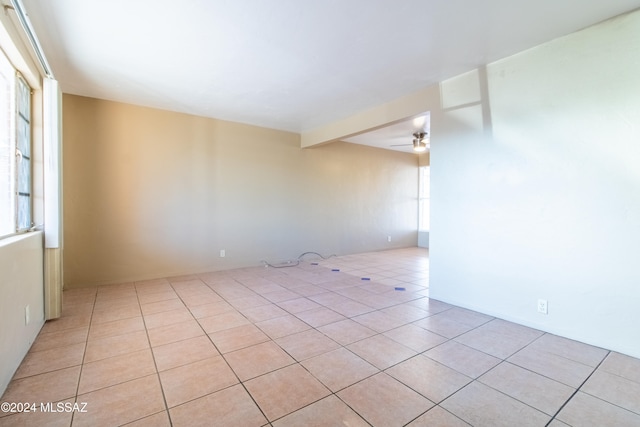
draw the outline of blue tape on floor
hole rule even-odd
[[[403,287],[395,287],[395,290],[398,291],[404,291],[407,290]]]
[[[311,263],[311,265],[318,265],[318,263]]]
[[[331,271],[335,272],[339,272],[341,270],[337,269],[332,269]]]
[[[368,281],[371,279],[368,277],[362,277],[361,280]]]

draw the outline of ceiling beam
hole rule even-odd
[[[440,87],[436,84],[421,90],[356,114],[341,120],[330,123],[321,127],[301,134],[301,148],[307,148],[336,141],[415,117],[440,106]]]

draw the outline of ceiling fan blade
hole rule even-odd
[[[391,147],[404,146],[411,146],[414,144],[393,144],[395,145],[390,145]]]

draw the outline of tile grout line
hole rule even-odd
[[[359,380],[354,383],[344,387],[339,390],[335,391],[332,390],[304,366],[303,360],[298,360],[285,349],[280,346],[272,337],[271,340],[273,342],[295,361],[295,363],[279,368],[273,371],[268,372],[253,378],[257,378],[266,375],[296,364],[306,371],[309,375],[321,384],[330,392],[328,395],[307,404],[289,413],[285,414],[281,417],[272,421],[276,421],[305,408],[314,404],[321,400],[325,399],[330,396],[334,396],[338,399],[348,407],[363,420],[368,424],[371,425],[365,418],[346,402],[338,396],[338,393],[343,390],[381,373],[385,373],[387,376],[384,369],[381,369],[363,359],[346,346],[338,343],[330,337],[321,331],[316,327],[309,325],[311,329],[309,329],[320,333],[332,341],[337,343],[340,347],[337,348],[330,351],[329,352],[334,351],[340,349],[344,349],[352,354],[368,363],[378,371]],[[364,338],[361,340],[354,341],[357,342],[375,336],[383,335],[383,332],[373,331],[377,333],[370,337]],[[329,353],[325,352],[318,355],[312,356],[304,360],[307,360]],[[377,312],[383,310],[370,307],[374,310],[367,313]],[[349,320],[351,320],[361,325],[359,322],[356,321],[351,317],[344,316]],[[342,295],[339,293],[331,290],[327,290],[326,294],[330,292],[335,294]],[[394,366],[407,360],[407,358],[387,368]],[[298,318],[296,315],[283,308],[286,311],[290,314]],[[332,310],[332,309],[322,304],[318,303],[323,307]],[[295,335],[298,332],[294,332],[294,333],[285,336]],[[428,410],[418,415],[420,416],[428,411]],[[399,303],[394,305],[399,305],[403,303]],[[348,345],[354,344],[353,342]],[[303,298],[307,297],[302,296]],[[346,297],[350,299],[352,298]],[[277,303],[274,304],[278,305]],[[363,325],[362,326],[367,327]]]
[[[432,410],[437,407],[445,411],[462,422],[473,427],[463,419],[447,410],[447,409],[443,407],[438,403],[433,402],[434,404],[433,406],[426,411],[420,414],[405,424],[404,425],[405,427],[409,425]],[[446,398],[442,400],[442,401],[446,400]],[[447,398],[450,397],[449,395]],[[453,394],[456,392],[452,393]]]
[[[272,342],[286,354],[294,360],[294,363],[289,364],[273,370],[248,379],[246,381],[242,381],[238,376],[231,366],[230,366],[223,353],[221,351],[220,353],[231,370],[238,379],[239,383],[243,388],[247,394],[251,399],[260,412],[265,418],[267,421],[268,425],[272,425],[273,422],[285,417],[290,414],[295,412],[303,408],[299,408],[296,410],[286,414],[281,417],[274,420],[270,420],[265,413],[253,396],[249,391],[246,386],[245,382],[261,377],[268,374],[297,364],[306,370],[306,368],[283,348],[275,341],[275,339],[270,336],[252,321],[249,319],[242,313],[237,309],[236,309],[239,313],[243,315],[250,323],[250,324],[254,326],[260,330],[270,339],[264,342]],[[281,308],[277,303],[275,303],[269,300],[269,303],[277,306]],[[290,313],[286,310],[282,308],[282,309],[290,315],[292,315],[297,318],[298,317]],[[264,298],[262,295],[252,290],[257,295]],[[251,346],[243,347],[248,349]],[[318,401],[313,401],[310,405]],[[240,282],[239,282],[243,286],[247,287]],[[225,299],[229,304],[229,301]],[[233,351],[227,352],[232,353]],[[269,305],[268,303],[264,305]],[[288,335],[293,335],[292,333]],[[212,340],[213,345],[215,345]],[[208,338],[211,340],[211,337]],[[304,407],[308,406],[307,404]],[[307,322],[302,321],[305,323]],[[279,316],[282,317],[284,316]],[[238,350],[233,350],[236,351]]]
[[[195,317],[191,311],[191,308],[182,300],[182,296],[177,292],[173,286],[173,283],[169,283],[192,316],[204,334],[211,343],[234,376],[235,376],[239,384],[234,384],[193,399],[175,406],[183,405],[201,398],[207,396],[211,395],[238,385],[242,386],[247,395],[248,395],[269,425],[272,424],[262,409],[257,403],[246,387],[244,383],[230,365],[225,356],[220,350],[211,337],[202,326]],[[199,278],[202,282],[225,302],[229,304],[229,301],[223,296],[217,293],[210,285]],[[241,314],[246,319],[253,324],[246,316],[234,307],[234,310]],[[238,283],[243,286],[241,283],[236,281]],[[168,410],[166,411],[170,414]]]
[[[567,400],[553,416],[550,422],[554,420],[555,418],[562,410],[571,400],[576,393],[581,390],[581,389],[584,385],[589,379],[597,370],[603,362],[604,358],[603,360],[601,360],[597,367],[593,369],[593,370],[591,373],[582,383]],[[262,294],[255,290],[251,287],[240,282],[237,282],[242,286],[243,286],[260,296],[262,296]],[[219,350],[213,341],[212,340],[210,335],[205,333],[205,335],[207,335],[209,339],[220,354],[224,359],[224,355],[223,354],[219,352]],[[541,337],[539,337],[535,339],[534,339],[519,350],[518,351],[522,350],[522,348],[526,348],[527,347],[533,342],[534,342]],[[326,293],[332,292],[330,293],[337,293],[333,290],[328,288],[323,288]],[[464,334],[465,333],[462,334],[460,334],[455,337],[451,338],[447,338],[447,341],[444,342],[453,341],[457,338],[457,337]],[[531,371],[529,369],[518,366],[520,365],[515,365],[517,366],[531,372],[533,372],[539,375],[537,372]],[[296,363],[300,365],[305,369],[305,370],[307,369],[303,366],[301,361],[297,361],[296,359]],[[383,310],[379,308],[378,308],[374,308],[374,311],[372,312],[378,312]],[[509,364],[510,363],[512,362],[508,362],[507,359],[503,359],[498,363],[500,364],[505,362],[506,360]],[[304,322],[305,321],[301,319],[296,316],[296,314],[290,313],[288,313],[292,315]],[[311,326],[313,331],[314,330],[315,330],[322,333],[322,332],[318,330],[318,328]],[[470,330],[470,331],[476,329],[482,326],[483,325],[479,325]],[[312,404],[316,402],[313,402],[303,407],[298,409],[299,410]],[[245,317],[244,314],[237,309],[235,310]],[[347,347],[343,345],[341,343],[339,348],[345,348]],[[399,305],[403,303],[409,302],[410,301],[406,301],[404,302],[395,304],[395,305]],[[472,347],[469,347],[475,350],[480,351],[484,353],[482,350],[478,350]],[[331,394],[336,395],[337,392],[331,392],[330,396]],[[379,335],[383,334],[383,332],[378,332],[377,335]],[[275,340],[271,338],[270,339],[271,342],[275,342]],[[429,317],[439,313],[435,313],[433,314],[426,317]],[[241,381],[238,382],[244,386],[244,383]],[[331,309],[326,306],[322,305],[322,306],[331,310]],[[278,304],[271,301],[272,304],[278,305]],[[94,308],[95,306],[96,301],[94,298]],[[347,317],[347,319],[354,320],[350,317]],[[286,352],[284,353],[290,354],[285,350],[284,349],[282,350]],[[410,322],[407,324],[412,324],[415,322]],[[425,352],[420,352],[417,354],[422,354]],[[472,381],[478,381],[477,379],[473,379]],[[77,387],[76,396],[77,394],[77,393],[79,386]],[[257,404],[254,399],[254,402],[258,408]],[[463,345],[467,346],[463,343],[458,343]],[[543,377],[548,378],[547,376],[542,375]],[[251,324],[255,324],[251,321],[250,322]],[[552,380],[555,381],[557,380],[553,380],[553,378],[549,378]],[[612,352],[608,352],[607,355],[611,353]],[[544,334],[540,336],[542,337],[543,336],[546,334]],[[294,413],[298,410],[291,412]],[[285,289],[289,290],[291,289],[287,288]],[[293,290],[291,291],[295,293],[295,291]],[[223,298],[223,300],[227,301],[227,300]],[[147,332],[147,336],[149,340],[148,334]],[[85,348],[85,354],[86,352],[86,346]],[[436,406],[439,406],[439,404],[436,404]],[[303,296],[301,297],[308,298],[304,296]],[[490,319],[487,323],[491,321]],[[88,341],[88,336],[87,338],[87,343]],[[157,365],[156,367],[156,372],[157,370]],[[166,401],[165,403],[165,408],[166,406]],[[290,414],[286,414],[285,416],[288,415]],[[140,305],[140,301],[138,301],[139,303]],[[191,310],[187,307],[189,310],[190,311]],[[336,322],[332,322],[330,323],[334,323]],[[464,333],[470,332],[468,331]],[[518,352],[516,350],[516,352],[514,354]],[[84,360],[84,356],[83,354],[83,358]],[[385,371],[381,371],[379,372],[383,372]],[[245,387],[245,391],[247,391]],[[253,399],[254,398],[250,395],[252,398]],[[446,398],[442,400],[444,401]],[[177,297],[181,298],[180,296]],[[346,350],[350,351],[349,349]],[[440,362],[435,361],[438,363]],[[194,314],[192,313],[191,313],[192,315]],[[203,327],[201,326],[200,326],[201,328]],[[311,374],[312,376],[314,375],[312,374]],[[479,375],[478,379],[480,377]],[[344,402],[345,404],[347,403],[345,402]],[[92,314],[93,316],[93,311]],[[145,328],[146,330],[146,325]],[[429,350],[424,350],[427,351]],[[606,355],[605,358],[606,360]],[[84,361],[83,364],[84,366]],[[398,362],[401,363],[403,362]]]
[[[219,350],[213,341],[211,341],[211,337],[207,334],[205,333],[207,332],[203,330],[203,331],[207,336],[214,346],[223,357],[224,359],[224,356]],[[240,284],[240,285],[246,287],[250,290],[254,292],[258,295],[262,295],[258,292],[257,292],[241,283]],[[176,293],[178,297],[184,304],[184,301],[180,295],[177,291],[176,292],[174,287],[174,290]],[[372,307],[373,312],[377,311],[381,311],[383,309]],[[292,359],[296,361],[295,362],[294,365],[296,363],[303,367],[306,370],[302,364],[294,358]],[[335,293],[336,292],[325,288],[326,293],[333,292],[331,293]],[[314,327],[310,325],[309,325],[312,329],[322,333],[323,332],[316,330],[318,329]],[[146,322],[145,324],[145,329],[147,333],[147,337],[149,341],[148,334],[148,329],[146,329]],[[276,344],[277,346],[277,342],[270,337],[270,340]],[[221,296],[224,301],[228,302],[230,301]],[[278,304],[271,301],[270,303],[273,304],[280,306]],[[393,305],[399,305],[405,302],[400,302],[396,304]],[[382,335],[382,332],[379,332],[375,335]],[[284,353],[290,354],[284,349],[282,350],[286,352]],[[138,297],[138,301],[139,305],[141,304],[139,299]],[[294,316],[295,316],[295,314],[288,312],[289,313]],[[346,347],[341,345],[341,348],[346,348]],[[239,312],[240,311],[236,308],[235,310]],[[241,380],[240,383],[244,385],[244,384]],[[306,298],[307,297],[301,296],[302,298]],[[251,325],[252,324],[254,323],[250,321]],[[188,306],[186,308],[190,310]],[[347,317],[347,319],[352,319],[348,317]],[[347,350],[351,352],[351,350],[347,349]],[[155,362],[155,356],[154,358],[154,364]],[[157,370],[157,364],[156,366],[156,372]],[[380,371],[377,373],[382,372],[384,371]],[[334,395],[336,394],[332,392],[331,394],[335,394]],[[166,400],[165,402],[165,407],[166,405]],[[294,293],[296,292],[294,291],[293,291]],[[285,311],[287,311],[286,308]],[[241,311],[240,314],[242,314]],[[194,314],[192,313],[191,313],[192,315]],[[202,328],[201,325],[200,327]],[[226,357],[225,360],[226,362]],[[290,366],[292,365],[287,365]],[[313,376],[312,373],[311,375]],[[326,307],[325,305],[324,307]],[[300,320],[302,320],[301,318]],[[411,323],[410,321],[409,323]],[[282,369],[281,367],[280,369]],[[314,401],[313,403],[315,403]],[[300,407],[299,409],[301,409]],[[137,292],[137,289],[136,290]],[[185,305],[186,307],[186,304]],[[143,317],[144,319],[144,316]],[[196,320],[197,322],[197,319]],[[238,379],[239,381],[239,378]],[[317,381],[317,378],[316,379]],[[246,388],[245,389],[246,391]]]
[[[145,329],[145,334],[147,338],[147,342],[149,346],[149,350],[154,364],[155,372],[160,388],[165,409],[170,426],[173,426],[173,424],[169,410],[165,392],[160,376],[160,372],[157,365],[155,354],[153,351],[153,348],[151,344],[149,334],[149,330],[146,323],[145,317],[142,310],[142,305],[140,301],[140,295],[134,281],[134,289],[136,293],[136,299],[137,299],[143,324]],[[147,417],[154,415],[155,414],[151,414],[144,417],[130,422],[134,422]]]
[[[508,360],[512,356],[530,346],[530,345],[549,333],[543,332],[540,336],[536,337],[516,351],[505,358],[498,358],[500,362],[486,371],[474,378],[467,384],[445,398],[440,403],[447,399],[460,390],[475,382],[477,382],[507,397],[515,400],[543,414],[551,417],[546,426],[553,421],[562,408],[568,403],[581,386],[576,389],[573,393],[554,415],[549,414],[523,401],[479,380],[484,375],[504,363],[509,363],[519,368],[566,386],[571,387],[559,381],[525,367],[523,367]],[[481,327],[496,319],[495,318],[488,321],[454,337],[448,340],[455,342],[471,349],[493,357],[495,356],[484,351],[465,344],[455,340],[456,338]],[[583,385],[597,368],[584,380]],[[462,375],[469,376],[455,369],[454,370]],[[433,360],[439,363],[437,360]]]
[[[597,371],[608,355],[612,353],[609,350],[605,356],[591,372],[587,378],[578,386],[573,393],[562,406],[555,414],[549,422],[552,422],[555,418],[562,410],[573,398],[577,392],[581,390],[586,383]],[[477,329],[485,325],[495,319],[494,318],[482,324],[474,327],[468,331],[461,334],[459,334],[452,338],[444,337],[448,340],[441,344],[451,341],[453,341],[466,347],[468,347],[474,350],[479,351],[486,354],[490,354],[483,351],[467,345],[463,343],[454,340],[458,337],[473,330]],[[274,421],[280,420],[281,418],[289,415],[309,406],[314,404],[323,399],[332,395],[337,395],[342,389],[335,392],[329,390],[330,394],[322,398],[315,401],[295,410],[290,413],[286,414]],[[548,334],[544,332],[542,335],[534,339],[528,343],[511,355],[504,359],[500,358],[499,357],[500,361],[497,366],[505,362],[510,363],[507,359],[519,351],[527,347],[539,339]],[[395,304],[389,307],[379,308],[375,308],[369,313],[379,312],[383,312],[384,309],[408,303],[415,300],[415,299],[409,300],[395,303]],[[245,285],[244,282],[240,282],[235,279],[233,280],[237,282],[242,286],[255,293],[256,295],[260,296],[264,295],[258,291],[254,290],[254,288],[248,285]],[[306,360],[311,359],[309,358],[299,361],[293,358],[295,362],[288,366],[296,364],[300,365],[306,371],[317,380],[322,383],[319,379],[315,378],[312,373],[310,373],[302,363]],[[85,341],[85,350],[83,354],[83,360],[81,363],[81,373],[83,370],[85,365],[84,361],[86,357],[86,346],[89,340],[89,332],[87,332],[87,337]],[[226,362],[226,359],[212,340],[211,336],[205,332],[205,334],[216,349]],[[548,378],[554,381],[558,381],[538,373],[530,370],[526,368],[516,365],[517,366],[523,369],[541,376],[545,378]],[[98,300],[98,294],[95,294],[93,302],[93,309],[95,310]],[[418,319],[418,320],[406,323],[402,325],[392,329],[391,330],[397,329],[407,325],[413,324],[417,321],[423,319]],[[323,288],[326,293],[337,293],[336,291],[330,288]],[[147,340],[150,344],[149,331],[146,327],[146,321],[145,324],[145,329],[147,336]],[[137,287],[136,289],[136,293],[138,297],[138,305],[140,308],[142,304],[139,296],[141,295],[137,293]],[[79,385],[81,374],[78,379],[78,384],[76,388],[76,398],[79,391]],[[325,334],[316,327],[309,325],[312,328],[309,330],[314,330],[321,333]],[[343,348],[352,353],[354,353],[344,345],[337,343],[341,346],[337,348]],[[296,314],[288,312],[287,310],[284,310],[292,316],[293,316],[305,323],[304,321],[296,316]],[[375,331],[377,333],[373,336],[385,335],[383,334],[389,331],[380,332]],[[235,311],[241,315],[246,318],[246,316],[239,310],[234,307]],[[269,337],[270,342],[272,342],[279,346],[279,344],[273,338]],[[398,364],[402,363],[407,360],[403,360],[385,369],[389,369]],[[517,400],[521,402],[521,401],[505,393],[503,393],[498,390],[496,390],[500,393],[510,397]],[[416,356],[417,355],[424,355],[425,352],[430,350],[428,349],[422,352],[417,352]],[[472,379],[472,382],[476,381],[479,382],[478,379],[484,374],[480,374],[477,378]],[[90,322],[90,326],[93,319],[94,312],[92,309]],[[346,319],[359,323],[352,318],[354,317],[346,317]],[[269,300],[269,303],[274,305],[279,306],[279,304]],[[178,298],[186,305],[186,304],[180,295],[178,294]],[[291,355],[284,348],[280,347],[286,354]],[[295,290],[284,287],[288,290],[296,294]],[[321,306],[330,310],[332,309],[327,306],[321,304]],[[259,410],[259,407],[251,395],[249,394]],[[165,409],[168,413],[168,408],[165,399]],[[153,353],[152,347],[150,346],[152,352],[152,356],[154,357],[154,365],[155,363],[155,357]],[[255,326],[255,323],[250,320],[249,319],[249,323]],[[428,318],[439,313],[435,313],[427,316]],[[379,370],[378,374],[380,372],[386,373],[386,370]],[[159,376],[159,372],[156,364],[156,372]],[[240,382],[238,383],[244,386],[244,382],[237,380]],[[406,387],[412,390],[414,389],[405,384]],[[428,330],[429,329],[422,328],[430,332],[436,333]],[[191,308],[187,307],[186,308],[191,312]],[[450,310],[453,307],[449,307],[446,311]],[[367,378],[358,381],[357,383],[365,380]],[[374,375],[377,375],[377,373],[367,377],[368,378]],[[353,409],[348,405],[343,401],[349,408]],[[271,421],[268,421],[268,425],[272,423]],[[200,324],[200,329],[204,330]],[[531,406],[523,402],[526,406]],[[302,295],[302,298],[308,298]],[[490,368],[487,372],[491,370],[494,368]],[[245,390],[248,394],[248,391],[245,387]],[[278,284],[277,281],[274,281],[274,283]],[[336,323],[337,322],[332,322],[328,324]],[[267,280],[271,280],[271,278],[267,278]],[[399,344],[404,345],[400,341]],[[437,364],[441,362],[435,361]],[[214,392],[208,393],[209,394],[216,393]],[[224,298],[223,299],[224,301],[228,301]],[[231,386],[224,388],[225,389],[231,387]],[[439,407],[439,404],[434,405]],[[418,416],[419,417],[423,415],[424,413]],[[269,420],[268,419],[265,415],[265,419]],[[420,299],[423,297],[420,297],[416,299]],[[284,369],[284,367],[277,369]],[[458,373],[460,371],[454,370]],[[171,422],[170,416],[169,421]],[[250,283],[249,281],[245,283]],[[350,299],[350,297],[345,297]],[[358,301],[354,299],[353,301]],[[330,339],[332,337],[327,337]],[[191,400],[198,399],[195,398]],[[446,398],[442,400],[443,402]],[[355,410],[353,411],[357,414]],[[140,419],[147,418],[144,417]],[[216,292],[213,289],[211,290]],[[193,316],[193,313],[190,314]],[[489,386],[490,387],[493,389],[493,387]],[[217,391],[224,390],[222,389]],[[144,323],[144,315],[143,318]],[[494,357],[496,356],[490,355]],[[160,384],[162,386],[161,381]],[[344,387],[346,388],[350,386]],[[443,408],[445,411],[447,410]],[[362,326],[366,327],[365,325]],[[416,357],[415,356],[410,357]],[[197,323],[197,318],[196,321]],[[288,334],[291,335],[293,334]],[[365,339],[367,338],[362,338]],[[429,356],[424,356],[427,357]],[[228,367],[228,362],[227,365]],[[265,375],[267,374],[262,374]],[[391,374],[386,374],[389,375]],[[563,384],[565,383],[560,383]],[[627,408],[622,408],[625,409]]]
[[[169,278],[165,278],[175,293],[177,297],[189,312],[189,313],[202,331],[204,335],[213,346],[220,356],[224,361],[226,365],[236,378],[238,380],[238,384],[234,384],[206,394],[181,403],[175,406],[176,407],[192,402],[205,396],[208,396],[230,388],[236,385],[243,385],[243,386],[253,401],[253,397],[248,392],[235,372],[231,367],[223,354],[213,341],[213,340],[194,315],[190,308],[179,293],[174,286],[174,282],[170,282]],[[198,280],[200,281],[215,294],[221,298],[224,302],[229,303],[225,297],[219,294],[206,282],[199,277],[193,280]],[[171,425],[173,425],[168,405],[165,398],[165,404]],[[159,379],[164,398],[164,387],[162,387],[162,382],[159,377]],[[186,340],[190,338],[174,341],[179,342]],[[234,310],[237,311],[242,315],[244,315],[237,310],[234,306]],[[262,411],[256,403],[256,405],[262,413]],[[160,376],[160,371],[158,370],[158,376]],[[214,317],[216,315],[204,317]],[[154,364],[155,362],[155,354],[154,356]],[[183,367],[187,365],[179,365]],[[179,284],[179,281],[175,282]],[[269,420],[265,416],[265,419]]]
[[[87,337],[85,343],[85,348],[83,352],[82,360],[80,366],[80,371],[78,377],[78,382],[76,388],[75,398],[74,399],[77,404],[78,398],[79,389],[82,378],[82,374],[84,370],[85,364],[86,354],[89,343],[89,336],[91,331],[91,327],[93,323],[93,317],[98,297],[98,292],[99,288],[97,285],[95,288],[95,293],[93,298],[93,302],[91,312],[87,333]],[[73,411],[70,422],[70,427],[72,426],[76,415],[75,411]]]
[[[346,404],[346,402],[342,401],[336,393],[331,390],[323,383],[310,372],[305,366],[285,349],[278,344],[275,339],[268,335],[270,341],[266,342],[272,342],[276,345],[295,362],[287,365],[259,375],[255,377],[250,378],[245,381],[240,380],[235,371],[232,370],[249,396],[250,396],[252,400],[256,406],[261,412],[270,425],[273,422],[283,418],[330,396],[333,395],[341,401]],[[308,373],[313,378],[321,384],[330,392],[329,395],[325,396],[291,412],[285,414],[278,418],[273,420],[269,420],[269,419],[246,387],[245,382],[255,379],[286,368],[294,365],[298,365]],[[288,314],[293,316],[300,320],[309,326],[311,328],[308,330],[314,330],[323,334],[322,332],[317,330],[314,326],[308,324],[301,319],[300,319],[294,314],[283,308],[278,304],[271,301],[270,300],[270,304],[273,304],[285,310]],[[350,408],[361,418],[366,421],[365,419],[352,408],[348,405],[346,405]],[[246,319],[253,325],[261,329],[256,324],[249,319]],[[294,333],[286,335],[285,336],[295,335],[298,332],[294,332]],[[264,296],[259,293],[254,291],[258,296]],[[332,292],[334,291],[326,290],[328,291],[324,293]],[[347,348],[340,344],[341,348]],[[220,353],[224,359],[224,354]],[[299,297],[306,298],[304,295]],[[225,301],[230,302],[226,298]],[[327,307],[321,304],[323,307]],[[291,291],[294,293],[296,291]],[[377,373],[372,375],[379,374]],[[245,347],[247,348],[251,346]],[[331,339],[330,337],[327,338]],[[346,350],[350,351],[349,349]],[[226,363],[226,357],[225,360]]]
[[[598,369],[611,352],[610,350],[607,350],[607,353],[587,377],[575,390],[571,395],[561,406],[551,418],[549,422],[545,426],[545,427],[549,426],[551,422],[555,420],[557,416],[564,408],[574,397],[591,377]]]
[[[419,395],[425,398],[429,401],[435,405],[417,415],[414,419],[410,420],[406,425],[407,425],[414,421],[425,414],[429,411],[433,409],[433,407],[439,406],[439,402],[434,402],[430,399],[423,395],[413,388],[389,374],[386,371],[414,357],[421,355],[429,357],[423,354],[430,349],[428,349],[422,352],[416,352],[416,354],[408,358],[409,359],[404,359],[384,369],[381,369],[374,365],[370,365],[375,367],[379,371],[359,380],[354,383],[347,386],[331,394],[335,396],[355,413],[359,416],[366,422],[371,425],[362,415],[357,412],[355,408],[354,408],[338,396],[337,393],[343,390],[353,386],[366,380],[376,375],[383,373],[390,376],[390,377],[399,382],[409,389],[413,391]],[[400,328],[407,325],[412,325],[416,322],[423,319],[417,319],[417,320],[410,322],[405,323],[395,328],[393,328],[387,331],[380,332],[373,330],[377,333],[369,337],[358,340],[351,343],[349,345],[369,338],[382,335],[383,336],[387,336],[383,333],[396,329]],[[410,301],[400,302],[389,307],[381,308],[374,308],[374,311],[368,313],[379,312],[385,313],[381,310],[392,307],[407,303],[414,300],[408,300]],[[345,345],[341,345],[341,347],[370,364],[372,364],[364,359],[362,359],[359,355],[355,353]],[[347,319],[351,320],[363,326],[369,328],[365,325],[363,325],[352,317],[347,317]],[[448,339],[439,345],[440,345],[453,340],[456,337],[448,338],[449,337],[442,337]],[[459,390],[457,390],[448,396],[441,400],[445,401],[448,397],[456,393]],[[486,322],[475,327],[477,328],[489,322],[494,319],[491,319]],[[440,335],[434,332],[421,328],[422,329],[440,336]],[[429,313],[431,315],[424,317],[427,318],[439,313],[433,314]],[[444,312],[449,310],[453,307],[449,307],[448,309],[441,311]],[[440,362],[434,360],[434,362],[439,364],[443,366]],[[470,377],[471,382],[476,380]],[[451,414],[459,419],[461,419],[454,414]],[[413,351],[416,351],[408,347],[406,347]],[[397,344],[403,345],[401,342]],[[317,377],[316,379],[322,383]],[[470,383],[467,383],[463,388]],[[421,326],[415,325],[419,328]],[[428,358],[432,361],[434,359]],[[310,372],[309,372],[312,376],[314,375]],[[331,337],[326,336],[330,339]],[[420,299],[419,297],[415,299]],[[455,337],[458,336],[463,334],[460,334]],[[435,346],[431,348],[438,347]],[[457,370],[453,370],[457,372]],[[465,374],[459,373],[463,375]],[[447,410],[443,408],[445,411]],[[322,332],[323,331],[317,331]]]

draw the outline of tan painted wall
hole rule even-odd
[[[430,153],[428,150],[427,152],[419,154],[418,157],[419,166],[429,166],[430,164]]]
[[[64,95],[64,197],[65,279],[67,287],[119,282],[171,275],[257,265],[264,259],[273,262],[292,259],[306,251],[343,254],[417,245],[417,156],[340,142],[302,150],[298,134],[71,95]],[[226,258],[219,258],[221,248],[226,250]]]

